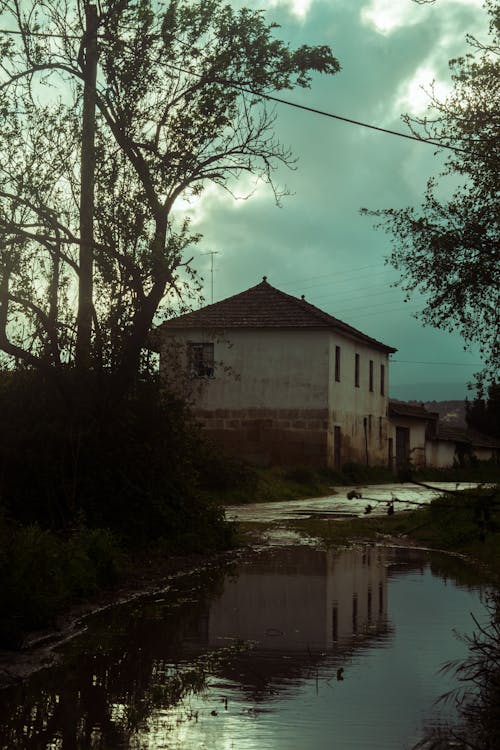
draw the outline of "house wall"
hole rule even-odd
[[[426,421],[422,419],[393,415],[390,419],[390,423],[388,435],[393,439],[394,453],[394,462],[396,459],[396,427],[403,427],[409,429],[409,459],[412,465],[416,467],[422,467],[429,464],[426,453],[428,443],[426,443]]]
[[[165,336],[162,345],[162,372],[166,382],[189,393],[196,416],[206,432],[227,450],[257,464],[288,464],[335,465],[335,425],[341,428],[340,466],[348,461],[367,463],[367,450],[370,465],[387,463],[388,358],[386,354],[323,329],[273,329],[234,329],[218,332],[201,330],[175,331],[175,336]],[[214,342],[215,372],[213,378],[182,378],[187,369],[187,346],[189,342]],[[335,381],[335,346],[341,349],[340,382]],[[385,366],[384,396],[380,394],[380,364]],[[355,354],[359,354],[359,387],[355,386]],[[369,360],[373,361],[373,392],[369,387]]]
[[[232,330],[217,332],[191,329],[187,331],[175,331],[175,336],[163,337],[161,358],[162,375],[166,383],[176,389],[182,388],[191,400],[195,414],[206,432],[227,450],[257,464],[300,464],[325,465],[327,460],[328,402],[328,337],[325,331],[306,329]],[[215,371],[213,378],[182,378],[187,369],[187,346],[189,342],[214,342]]]
[[[426,464],[435,468],[447,468],[453,466],[456,456],[456,445],[454,441],[440,440],[427,441],[425,449]]]
[[[387,459],[389,367],[387,354],[364,344],[356,342],[336,334],[329,333],[329,370],[328,391],[329,413],[328,448],[330,464],[334,466],[334,426],[339,426],[341,430],[341,464],[348,462],[367,463],[371,465],[386,465]],[[335,379],[335,359],[337,345],[340,349],[340,381]],[[359,386],[355,386],[355,355],[359,354]],[[373,360],[373,391],[370,390],[369,362]],[[384,395],[381,394],[381,364],[385,367],[384,380]]]

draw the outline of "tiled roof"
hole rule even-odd
[[[490,448],[500,448],[500,440],[494,437],[488,436],[474,430],[468,429],[462,429],[439,424],[438,427],[437,436],[432,439],[437,440],[442,440],[467,444],[477,447]]]
[[[389,402],[389,415],[408,417],[419,418],[429,420],[438,420],[438,414],[434,412],[430,412],[422,405],[391,400]]]
[[[270,285],[265,276],[262,282],[247,290],[219,302],[169,320],[162,324],[159,328],[174,329],[200,328],[218,330],[233,328],[322,328],[338,331],[350,338],[364,342],[387,353],[396,352],[396,349],[374,339],[304,300],[285,293]]]

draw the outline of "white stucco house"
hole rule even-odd
[[[482,434],[474,430],[451,427],[444,424],[438,424],[434,434],[429,435],[425,451],[426,465],[438,468],[449,468],[455,466],[466,466],[477,461],[499,463],[500,455],[500,441],[496,439]]]
[[[427,459],[427,450],[428,440],[436,436],[439,414],[427,411],[423,405],[390,400],[389,405],[388,458],[388,464],[391,469],[410,464],[418,469],[431,464]]]
[[[276,289],[264,277],[261,283],[229,298],[167,321],[157,328],[156,340],[160,353],[160,370],[167,386],[189,396],[196,416],[206,432],[230,452],[257,464],[299,464],[340,466],[349,461],[376,465],[387,464],[389,437],[395,439],[388,418],[389,355],[397,350],[374,339],[307,302]]]

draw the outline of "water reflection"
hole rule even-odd
[[[420,553],[369,547],[333,553],[305,547],[267,551],[224,576],[224,571],[188,578],[162,597],[120,608],[95,618],[85,636],[65,650],[63,664],[33,677],[28,684],[2,692],[0,715],[0,748],[74,749],[211,748],[229,747],[286,750],[293,748],[409,748],[429,718],[433,700],[447,687],[434,676],[441,662],[448,657],[459,658],[465,647],[451,637],[452,628],[468,629],[468,611],[478,608],[478,593],[465,577],[458,587],[433,574],[429,560],[442,576],[444,562]]]

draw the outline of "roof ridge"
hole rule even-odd
[[[183,322],[192,326],[196,324],[207,327],[237,327],[241,326],[261,328],[272,327],[315,327],[313,322],[307,323],[307,318],[318,321],[318,325],[332,327],[354,338],[374,345],[390,353],[398,350],[383,343],[324,311],[306,300],[303,296],[299,298],[272,286],[264,275],[262,281],[250,288],[219,301],[165,321],[160,327],[182,327]],[[259,315],[255,313],[255,304],[262,302],[259,298],[253,300],[253,296],[258,290],[265,291],[277,300],[285,301],[297,311],[302,311],[302,322],[297,314],[295,320],[293,312],[283,317],[283,309],[281,323],[272,322],[272,318],[266,320],[257,304]],[[249,308],[242,313],[238,310],[240,317],[240,323],[235,322],[234,310],[230,305],[236,301],[243,301],[249,297]],[[210,322],[210,314],[216,315]],[[225,320],[225,312],[229,320]],[[220,314],[220,320],[216,319]],[[264,296],[263,302],[267,301]]]

